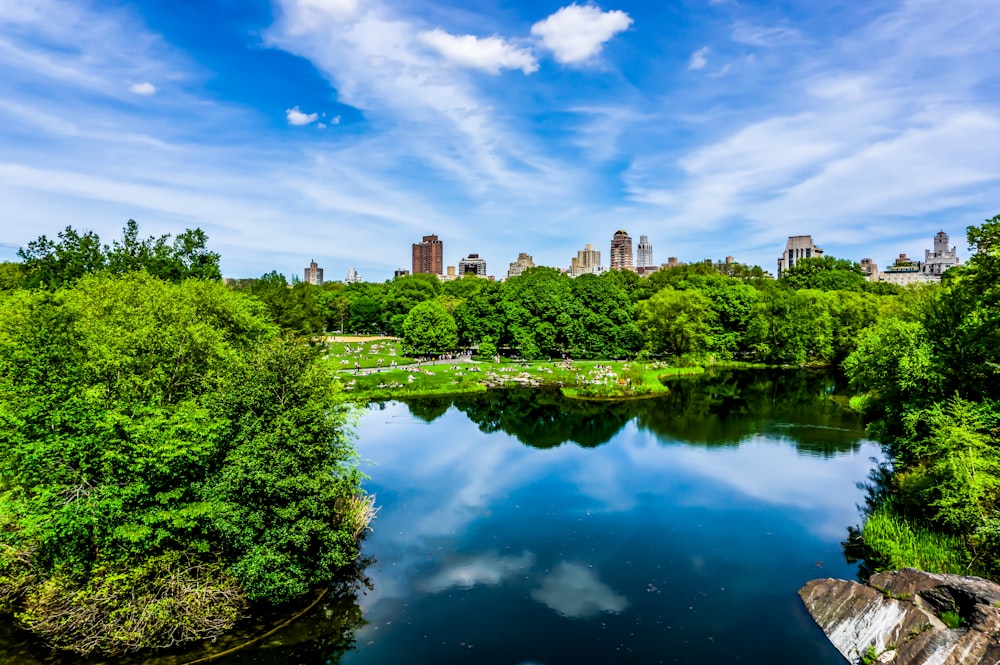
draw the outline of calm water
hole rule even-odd
[[[814,577],[855,578],[858,566],[846,564],[841,546],[848,525],[857,524],[862,493],[855,485],[865,479],[879,448],[865,439],[859,420],[827,399],[834,383],[826,376],[797,372],[733,372],[675,382],[670,396],[624,403],[571,402],[549,392],[496,392],[481,396],[372,405],[358,423],[358,446],[381,510],[365,546],[370,587],[327,597],[317,610],[277,637],[214,663],[297,664],[481,663],[488,664],[668,663],[843,664],[801,606],[796,590]],[[24,648],[0,636],[11,662],[27,662]],[[185,663],[195,656],[178,654],[157,663]]]

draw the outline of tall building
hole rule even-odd
[[[594,250],[592,244],[587,243],[584,249],[577,252],[577,256],[571,259],[571,265],[569,271],[570,277],[576,277],[585,274],[593,273],[597,275],[605,271],[601,263],[601,254],[599,250]]]
[[[323,271],[313,259],[304,272],[304,281],[311,284],[319,286],[323,284]]]
[[[785,250],[779,258],[777,262],[778,275],[780,278],[781,273],[795,265],[798,261],[804,258],[815,258],[822,257],[824,251],[820,248],[815,246],[810,235],[804,235],[800,236],[791,236],[787,239]]]
[[[940,231],[935,235],[933,243],[933,250],[925,250],[925,259],[922,267],[925,274],[935,275],[939,276],[950,268],[961,265],[956,253],[956,247],[948,247],[949,241],[949,237],[944,231]]]
[[[903,285],[914,283],[940,281],[942,274],[950,268],[961,265],[961,261],[957,256],[955,247],[948,248],[949,238],[945,232],[941,231],[935,235],[933,242],[933,250],[925,250],[925,258],[923,262],[910,260],[906,254],[900,254],[893,264],[878,275],[880,281]]]
[[[394,272],[394,277],[398,277],[405,276],[410,274],[410,271],[405,269],[396,269]]]
[[[655,265],[653,261],[653,248],[646,235],[640,235],[640,239],[637,248],[637,255],[636,268],[645,268],[652,267]]]
[[[423,237],[421,242],[412,244],[412,274],[424,273],[442,275],[443,271],[443,244],[436,235],[428,235]]]
[[[622,230],[617,230],[613,236],[610,249],[610,267],[612,270],[617,269],[634,269],[633,256],[632,241],[626,231]]]
[[[344,281],[346,285],[347,284],[355,283],[359,283],[363,282],[362,276],[356,271],[355,267],[351,267],[348,271]]]
[[[478,254],[470,254],[461,260],[458,265],[458,272],[459,276],[464,276],[468,274],[472,274],[481,277],[486,277],[486,264],[485,260],[481,259]]]
[[[507,276],[508,279],[519,276],[527,269],[536,267],[533,261],[533,257],[521,251],[518,256],[516,261],[509,264],[509,268]]]

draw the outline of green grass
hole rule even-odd
[[[449,362],[441,364],[429,364],[389,370],[384,362],[381,370],[373,370],[373,364],[362,365],[363,371],[355,375],[352,360],[350,366],[342,363],[343,357],[332,356],[329,361],[335,368],[349,370],[339,372],[347,393],[357,400],[386,399],[397,397],[481,392],[490,387],[511,387],[562,386],[565,395],[587,399],[615,399],[637,397],[668,392],[668,388],[661,383],[660,377],[701,373],[702,367],[669,368],[653,363],[611,361],[539,362],[533,363],[505,360],[499,363],[487,362]]]
[[[943,573],[972,574],[964,564],[969,558],[961,539],[913,525],[893,511],[891,504],[885,503],[877,508],[868,518],[863,527],[862,538],[864,544],[874,552],[879,563],[887,569],[911,567],[931,572]]]
[[[562,388],[563,394],[569,397],[585,399],[616,399],[652,396],[669,392],[669,387],[662,383],[661,378],[702,373],[704,369],[700,367],[665,367],[657,363],[627,362],[595,362],[593,367],[580,369],[576,372],[572,382]]]
[[[414,359],[403,354],[402,345],[398,340],[391,338],[372,337],[363,341],[353,342],[327,342],[326,347],[330,359],[336,369],[353,370],[356,361],[362,369],[378,368],[380,359],[383,367],[388,368],[392,360],[401,365],[415,363]]]
[[[436,365],[377,371],[355,375],[349,372],[341,375],[347,394],[358,400],[370,400],[389,399],[397,397],[452,394],[483,392],[487,388],[482,382],[484,373],[467,371],[475,367],[470,363],[455,364],[462,369],[452,370],[450,365]]]
[[[940,614],[941,621],[949,628],[954,629],[959,628],[962,623],[962,619],[958,613],[954,611],[945,611]]]

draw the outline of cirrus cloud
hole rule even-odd
[[[583,63],[601,52],[604,44],[617,34],[627,29],[634,22],[626,12],[615,10],[605,12],[595,5],[582,6],[575,3],[560,9],[548,17],[534,24],[531,29],[531,34],[539,38],[541,46],[551,51],[558,62],[565,64]]]

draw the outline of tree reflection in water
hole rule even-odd
[[[829,398],[838,389],[838,377],[830,373],[795,370],[724,370],[670,380],[671,393],[655,398],[615,401],[590,401],[565,398],[555,389],[515,389],[493,390],[483,394],[420,398],[405,401],[413,416],[430,423],[455,407],[487,433],[502,431],[535,448],[550,448],[570,442],[585,447],[596,447],[607,442],[634,418],[638,426],[668,441],[707,446],[735,446],[762,433],[792,442],[800,452],[825,457],[860,447],[859,416],[840,407]]]

